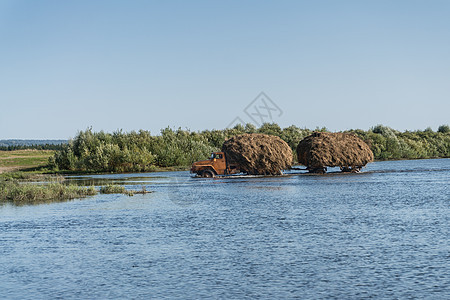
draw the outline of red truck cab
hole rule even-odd
[[[225,152],[213,152],[208,160],[204,160],[195,162],[192,165],[190,172],[196,174],[201,177],[214,177],[218,175],[228,175],[235,174],[240,172],[238,164],[230,163],[227,159]]]

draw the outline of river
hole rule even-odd
[[[330,173],[326,175],[293,174],[281,177],[204,179],[192,178],[188,172],[175,172],[81,176],[71,176],[67,181],[87,185],[123,184],[130,189],[140,189],[142,185],[155,193],[131,196],[121,195],[100,195],[66,202],[26,206],[0,205],[0,299],[103,299],[107,298],[158,299],[164,298],[183,299],[293,299],[450,299],[450,159],[374,162],[358,174]]]

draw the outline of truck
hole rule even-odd
[[[208,160],[204,160],[195,162],[192,165],[190,172],[198,175],[196,176],[208,178],[214,177],[220,175],[230,175],[240,173],[239,166],[238,164],[230,162],[225,153],[223,152],[213,152]]]

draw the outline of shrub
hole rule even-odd
[[[450,126],[448,125],[441,125],[440,127],[439,125],[437,132],[442,133],[449,133],[450,131]]]

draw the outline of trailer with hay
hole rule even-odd
[[[358,172],[368,163],[374,161],[373,153],[368,145],[361,139],[355,135],[347,133],[338,133],[316,132],[300,141],[297,147],[297,157],[299,163],[307,167],[310,173],[325,173],[328,167],[339,167],[342,172]]]

